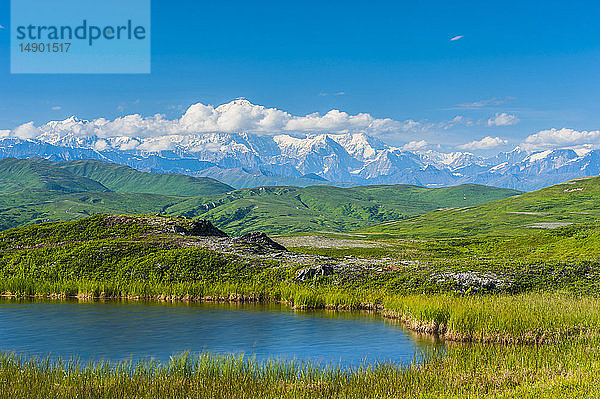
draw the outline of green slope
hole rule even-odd
[[[313,186],[304,188],[290,187],[267,187],[239,190],[219,197],[195,198],[184,201],[165,209],[166,213],[206,218],[231,233],[244,233],[256,230],[260,230],[272,233],[287,233],[317,231],[343,231],[391,220],[397,220],[421,214],[441,207],[468,206],[520,194],[516,191],[469,184],[455,187],[433,189],[404,185],[343,188],[328,186]]]
[[[364,233],[379,234],[401,237],[463,237],[481,234],[489,235],[524,234],[562,227],[572,224],[594,222],[600,218],[600,176],[576,179],[543,189],[490,203],[447,210],[438,210],[408,220],[386,223],[364,229]]]
[[[57,167],[56,164],[41,158],[19,159],[7,158],[0,161],[0,193],[8,193],[28,189],[37,189],[52,190],[66,192],[80,192],[95,191],[99,192],[110,191],[100,183],[91,179],[74,174],[67,170]]]
[[[97,181],[114,192],[147,193],[184,196],[194,196],[224,193],[233,190],[233,188],[214,179],[201,177],[194,177],[178,174],[157,174],[141,172],[129,167],[95,160],[78,160],[58,163],[57,166],[76,175],[85,177]]]
[[[236,190],[215,180],[174,174],[163,175],[140,172],[129,167],[89,160],[54,163],[42,159],[13,160],[3,160],[3,189],[0,193],[0,228],[4,229],[34,223],[77,219],[89,215],[104,213],[127,214],[160,213],[210,219],[219,227],[234,235],[259,230],[271,233],[285,234],[316,231],[346,231],[384,222],[404,219],[444,207],[470,206],[519,194],[513,190],[471,185],[434,189],[404,185],[343,188],[330,186],[290,187],[266,187]]]
[[[54,221],[65,221],[79,219],[90,215],[101,214],[144,214],[161,212],[165,208],[187,198],[151,194],[119,193],[110,192],[66,193],[55,191],[34,190],[30,191],[0,195],[0,230],[32,224]]]

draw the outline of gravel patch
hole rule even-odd
[[[347,239],[337,239],[318,236],[302,236],[300,237],[280,237],[274,238],[278,243],[286,247],[309,247],[322,249],[333,248],[374,248],[386,246],[389,246],[389,244]]]

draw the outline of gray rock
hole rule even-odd
[[[333,275],[334,271],[333,266],[321,266],[317,268],[312,268],[302,269],[298,271],[296,276],[296,280],[300,281],[304,281],[308,280],[313,279],[318,276],[326,276]]]
[[[245,244],[254,245],[270,250],[279,251],[287,251],[287,249],[282,245],[274,241],[270,238],[263,232],[252,232],[243,235],[235,239],[239,243]]]
[[[201,236],[224,237],[228,237],[228,235],[213,225],[210,221],[206,220],[196,220],[191,223],[191,227],[187,229],[187,235],[194,236]]]

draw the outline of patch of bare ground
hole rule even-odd
[[[369,241],[345,239],[330,238],[319,236],[301,236],[297,237],[276,237],[274,240],[286,247],[309,247],[322,249],[335,248],[374,248],[388,246],[390,244]]]
[[[530,224],[524,227],[530,228],[541,229],[553,229],[561,227],[564,227],[572,224],[573,223],[565,222],[548,222],[544,223],[540,222],[541,223],[536,223]]]

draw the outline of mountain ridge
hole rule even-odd
[[[320,181],[304,177],[317,176],[332,185],[352,186],[375,184],[414,184],[426,187],[438,187],[472,183],[529,191],[574,178],[600,174],[600,150],[577,151],[570,149],[559,149],[531,152],[518,148],[486,158],[467,152],[444,153],[431,150],[413,151],[387,145],[381,140],[363,133],[331,134],[307,134],[301,137],[284,134],[265,136],[248,133],[221,133],[173,134],[144,138],[121,136],[103,138],[92,135],[77,135],[78,130],[88,122],[71,118],[65,121],[47,124],[45,133],[34,139],[0,138],[0,157],[26,158],[36,156],[55,161],[68,161],[82,159],[95,159],[129,166],[140,171],[156,173],[176,173],[201,177],[211,177],[237,188],[287,184],[302,186],[312,185]]]

